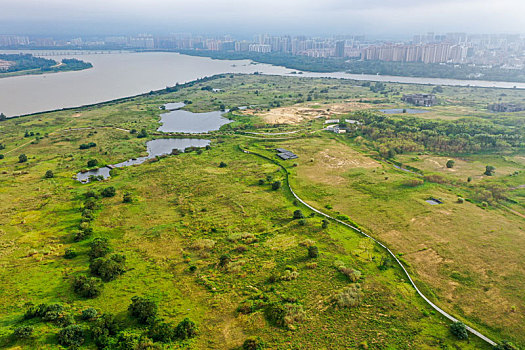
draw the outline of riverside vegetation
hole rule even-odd
[[[250,75],[220,75],[117,102],[0,121],[0,265],[0,346],[31,348],[155,349],[159,348],[278,349],[306,348],[419,349],[490,349],[489,345],[464,331],[465,322],[500,343],[501,350],[525,345],[522,268],[525,192],[523,113],[491,114],[485,107],[493,101],[523,101],[523,91],[445,87],[439,92],[440,104],[417,116],[380,114],[376,109],[388,107],[408,107],[399,101],[402,93],[429,92],[434,87],[396,84],[368,84],[355,81]],[[140,165],[111,170],[111,179],[82,184],[72,178],[89,163],[103,166],[146,154],[145,142],[154,138],[179,136],[157,132],[163,103],[185,101],[187,109],[198,112],[228,109],[232,123],[206,135],[212,146],[152,159]],[[320,216],[295,201],[287,186],[288,181],[303,200],[341,220],[353,223],[390,246],[415,278],[417,284],[432,301],[464,322],[453,324],[438,315],[416,294],[403,273],[378,245],[344,226]],[[301,112],[302,108],[335,118],[358,120],[360,124],[340,124],[349,131],[341,136],[323,130],[323,119],[302,117],[292,124],[275,124],[266,119],[283,110]],[[281,162],[273,150],[278,147],[292,150],[300,158]],[[243,148],[267,157],[273,161],[242,152]],[[428,198],[439,199],[442,204],[430,206]],[[282,164],[290,174],[287,178],[278,164]]]
[[[68,59],[62,59],[61,62],[56,62],[55,60],[38,57],[28,54],[0,54],[0,60],[1,60],[13,63],[8,69],[0,71],[0,78],[21,75],[39,74],[82,70],[92,68],[92,64],[84,61],[72,58]]]

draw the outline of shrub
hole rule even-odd
[[[281,188],[282,186],[282,185],[281,181],[276,181],[272,183],[272,190],[277,190]]]
[[[100,295],[103,287],[99,278],[89,277],[82,275],[76,276],[73,280],[73,289],[75,293],[82,297],[87,298],[94,298]]]
[[[101,317],[97,318],[94,324],[91,328],[95,344],[101,349],[106,347],[109,343],[111,337],[117,335],[120,330],[120,325],[112,314],[103,314]]]
[[[461,322],[455,322],[450,325],[450,330],[453,335],[460,340],[464,340],[468,339],[468,332],[465,325]]]
[[[19,157],[19,163],[22,163],[27,162],[28,158],[25,154],[20,154]]]
[[[449,168],[453,168],[455,164],[455,161],[453,160],[448,160],[446,163],[446,167]]]
[[[295,210],[293,214],[293,219],[303,219],[304,217],[304,215],[301,210]]]
[[[283,274],[280,279],[284,281],[289,281],[294,280],[298,278],[299,274],[297,271],[287,270]]]
[[[148,137],[148,134],[146,130],[145,129],[141,129],[139,133],[137,134],[137,138],[144,138]]]
[[[32,326],[22,326],[15,328],[13,332],[13,336],[17,339],[27,339],[29,338],[33,335],[34,329]]]
[[[217,242],[211,239],[196,239],[192,244],[192,248],[196,250],[201,250],[208,251],[212,250],[216,243]]]
[[[242,350],[260,350],[264,349],[264,345],[260,339],[252,337],[246,339],[243,344],[242,346]]]
[[[489,176],[493,176],[495,172],[495,170],[496,170],[494,166],[487,165],[485,170],[484,175]]]
[[[463,199],[465,198],[459,197],[458,196],[457,202],[461,204],[464,203],[465,200]]]
[[[227,239],[232,242],[239,241],[241,241],[246,244],[249,244],[257,242],[257,239],[255,235],[251,233],[236,233],[229,235]]]
[[[153,341],[167,343],[172,342],[175,338],[175,331],[174,327],[170,324],[165,322],[156,322],[149,328],[148,335]]]
[[[96,192],[92,190],[88,190],[84,195],[84,196],[86,199],[93,198],[95,199],[99,197],[98,196]]]
[[[502,341],[502,343],[498,344],[495,348],[495,350],[519,350],[519,348],[512,343],[507,341]]]
[[[103,257],[110,253],[112,250],[107,239],[108,238],[96,238],[91,242],[90,246],[90,250],[89,255],[90,259],[94,259],[98,258]]]
[[[46,321],[55,321],[64,316],[64,309],[62,305],[57,303],[53,304],[40,304],[37,306],[30,306],[24,315],[24,319],[30,319],[35,317],[39,317]]]
[[[299,221],[298,219],[298,224],[301,226],[305,226],[307,222],[305,219],[300,219]]]
[[[176,326],[175,331],[175,336],[178,338],[183,340],[192,338],[196,336],[197,334],[197,327],[195,323],[188,318],[185,318]]]
[[[76,257],[77,255],[77,254],[76,250],[72,248],[67,248],[69,249],[66,249],[64,254],[64,258],[68,259],[72,259]]]
[[[228,165],[224,162],[220,162],[219,167],[220,168],[228,167],[226,166]]]
[[[96,309],[89,307],[91,308],[84,309],[81,314],[81,319],[84,320],[90,320],[95,318],[98,314],[98,313],[96,310]]]
[[[97,205],[96,199],[91,197],[84,202],[84,208],[87,209],[92,210],[96,209]]]
[[[149,324],[153,323],[156,317],[157,313],[157,304],[153,301],[149,299],[141,297],[136,296],[131,299],[133,301],[128,308],[130,312],[131,316],[135,317],[140,323],[145,324]]]
[[[121,275],[125,272],[125,256],[121,254],[114,254],[107,258],[102,257],[96,259],[91,262],[89,266],[91,273],[95,275],[100,277],[103,281],[107,282],[115,279]]]
[[[323,218],[321,227],[324,229],[326,229],[328,227],[329,223],[329,221],[325,219],[324,220]]]
[[[359,284],[355,283],[343,289],[340,293],[336,294],[333,298],[335,304],[341,308],[345,308],[355,307],[359,305],[361,301],[362,297],[362,293],[361,288]]]
[[[132,194],[128,192],[123,195],[123,203],[131,203],[133,200]]]
[[[94,167],[98,165],[98,160],[94,159],[89,159],[87,163],[87,167],[92,168],[90,167]]]
[[[80,347],[84,342],[84,331],[81,326],[75,325],[71,325],[66,327],[59,331],[58,336],[58,341],[61,345],[69,347],[69,346]]]
[[[258,182],[259,185],[264,185],[265,181],[264,179],[259,179]]]
[[[301,304],[286,303],[282,305],[278,303],[270,303],[265,309],[265,316],[270,323],[276,326],[289,328],[294,329],[296,323],[300,322],[304,319],[305,315],[304,309]]]
[[[0,154],[0,160],[3,159],[4,159],[4,154]]]
[[[308,257],[311,258],[317,258],[319,255],[319,250],[317,246],[312,245],[308,247]]]
[[[112,186],[110,186],[105,188],[101,191],[101,195],[104,197],[114,197],[116,193],[116,189]]]
[[[54,174],[52,170],[47,170],[45,174],[45,178],[54,178]]]
[[[222,267],[226,266],[231,260],[231,258],[228,254],[224,254],[220,256],[219,261],[219,266]]]
[[[74,235],[74,241],[77,242],[81,241],[89,237],[93,234],[93,229],[89,227],[81,227],[79,231],[77,231]]]
[[[350,268],[348,268],[344,266],[340,266],[339,269],[339,271],[349,278],[351,282],[357,282],[359,279],[361,275],[361,272],[357,270]]]
[[[420,186],[424,184],[424,181],[420,179],[410,179],[405,182],[404,185],[408,187],[416,187]]]

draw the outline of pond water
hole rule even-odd
[[[76,179],[81,182],[84,183],[90,182],[91,176],[100,176],[105,179],[109,178],[111,168],[119,168],[128,166],[141,164],[145,162],[146,160],[154,158],[158,156],[169,154],[175,149],[182,151],[188,147],[204,147],[210,144],[210,140],[200,139],[188,139],[190,138],[178,139],[171,138],[169,139],[157,139],[149,141],[146,143],[148,155],[146,156],[132,159],[110,166],[92,170],[85,172],[80,172],[76,175]]]
[[[418,114],[427,113],[430,112],[426,110],[408,109],[404,109],[405,112],[403,112],[403,109],[382,109],[378,111],[385,113],[386,114]]]
[[[215,111],[203,113],[194,113],[186,110],[176,109],[163,114],[161,114],[160,126],[156,131],[167,132],[201,133],[219,130],[220,127],[224,125],[232,122],[232,121],[224,117],[225,111]],[[170,104],[166,104],[165,107],[167,110],[169,105],[177,105],[174,103]]]

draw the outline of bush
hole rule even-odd
[[[303,219],[304,217],[304,215],[301,210],[295,210],[293,214],[293,219]]]
[[[107,239],[108,238],[95,238],[90,244],[90,250],[89,255],[90,259],[94,259],[98,258],[103,257],[110,253],[112,250]]]
[[[19,157],[19,163],[22,163],[27,162],[28,158],[25,154],[20,154]]]
[[[123,195],[123,203],[131,203],[133,201],[132,194],[128,192]]]
[[[502,343],[498,344],[495,348],[495,350],[519,350],[519,348],[512,343],[507,341],[502,341]]]
[[[175,336],[180,339],[183,340],[192,338],[196,336],[197,334],[197,327],[195,323],[188,318],[185,318],[176,326],[175,331]]]
[[[277,190],[281,188],[282,186],[282,185],[281,181],[276,181],[272,183],[272,190]]]
[[[148,137],[148,134],[146,130],[145,129],[141,129],[141,131],[137,134],[137,138],[144,138]]]
[[[89,227],[81,227],[79,231],[77,231],[74,235],[74,241],[77,242],[81,241],[89,237],[93,234],[93,229]]]
[[[465,198],[459,197],[458,196],[457,202],[461,204],[464,203],[465,200],[463,199]]]
[[[272,324],[276,326],[289,328],[290,329],[294,329],[296,323],[300,322],[305,318],[305,313],[302,305],[298,304],[290,303],[286,303],[282,305],[278,303],[272,303],[267,305],[264,313],[267,320]]]
[[[324,229],[328,228],[329,222],[328,220],[324,219],[323,218],[321,227]]]
[[[98,160],[94,159],[89,159],[87,163],[87,167],[92,168],[90,167],[94,167],[98,165]]]
[[[176,339],[175,332],[175,328],[171,324],[164,322],[156,322],[149,328],[148,335],[153,341],[167,343],[171,342]]]
[[[493,176],[495,172],[495,170],[496,170],[494,166],[487,165],[485,170],[484,175],[489,176]]]
[[[82,297],[87,298],[93,298],[98,297],[101,293],[103,286],[101,281],[97,278],[84,276],[85,275],[76,276],[73,280],[73,289],[76,294]]]
[[[121,275],[125,272],[125,256],[121,254],[112,254],[109,258],[105,258],[101,257],[96,259],[91,262],[89,267],[92,274],[100,277],[103,281],[107,282],[115,279]]]
[[[34,329],[32,326],[22,326],[15,328],[13,332],[13,336],[17,339],[27,339],[29,338],[33,335]]]
[[[228,167],[226,166],[228,165],[224,162],[220,162],[219,167],[220,168]]]
[[[52,170],[47,170],[45,174],[45,178],[54,178],[54,174]]]
[[[289,281],[294,280],[298,278],[299,274],[297,271],[290,270],[286,270],[282,276],[279,278],[284,281]]]
[[[361,301],[362,297],[362,293],[361,288],[359,284],[355,283],[343,289],[340,293],[336,294],[333,298],[335,304],[341,308],[346,308],[355,307],[359,305]]]
[[[69,347],[69,346],[80,347],[84,342],[84,332],[83,328],[77,325],[71,325],[66,327],[59,331],[58,336],[58,341],[61,345]]]
[[[319,250],[317,246],[313,246],[313,245],[308,247],[308,257],[311,258],[317,258],[319,255]]]
[[[453,168],[455,164],[455,161],[453,160],[448,160],[446,163],[446,167],[449,168]]]
[[[104,197],[114,197],[116,193],[116,189],[112,186],[110,186],[105,188],[101,191],[101,195]]]
[[[82,311],[81,315],[81,319],[84,320],[90,320],[96,318],[96,316],[98,315],[98,311],[97,313],[96,309],[90,307]]]
[[[339,266],[339,271],[349,278],[351,282],[357,282],[359,279],[361,275],[361,273],[359,270],[351,269],[353,268],[348,268],[344,266]]]
[[[75,249],[71,248],[67,248],[69,249],[66,249],[64,254],[64,258],[68,259],[72,259],[76,257],[78,255]]]
[[[468,339],[468,332],[465,325],[461,322],[455,322],[450,325],[450,330],[453,335],[457,337],[456,338],[460,340],[464,340]]]
[[[131,316],[135,317],[140,323],[145,324],[152,324],[155,320],[157,313],[157,304],[153,301],[149,299],[136,296],[132,298],[132,302],[128,308],[129,312],[130,312]]]
[[[38,317],[42,318],[42,320],[47,321],[55,321],[64,316],[64,309],[62,305],[57,303],[53,304],[40,304],[37,306],[30,306],[24,315],[24,318],[27,319]]]
[[[93,335],[94,341],[98,348],[102,349],[109,345],[110,338],[118,334],[120,330],[120,325],[112,314],[104,314],[97,319],[91,329]]]
[[[260,339],[252,337],[246,339],[243,344],[242,346],[242,350],[260,350],[264,349],[264,345]]]

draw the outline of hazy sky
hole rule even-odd
[[[46,0],[0,0],[0,33],[55,34],[107,34],[195,32],[200,33],[241,34],[250,35],[254,33],[325,34],[367,34],[381,36],[409,35],[431,31],[438,33],[461,31],[473,33],[525,33],[525,0],[305,0],[266,0],[262,1],[242,0]]]

